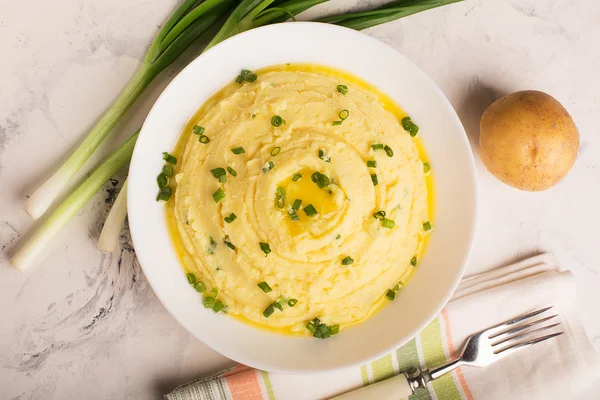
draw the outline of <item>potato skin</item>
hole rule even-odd
[[[572,118],[563,106],[551,96],[543,92],[528,90],[513,93],[498,100],[488,107],[482,117],[480,125],[480,153],[483,163],[492,174],[505,183],[519,189],[529,191],[541,191],[553,186],[566,176],[577,158],[579,147],[579,132]]]

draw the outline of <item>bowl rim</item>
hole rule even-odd
[[[148,129],[147,124],[170,88],[176,85],[186,75],[186,71],[193,69],[198,60],[206,55],[219,50],[236,41],[244,40],[248,37],[263,31],[275,31],[289,29],[316,29],[344,31],[349,35],[360,35],[364,41],[371,41],[374,45],[387,47],[392,50],[428,82],[440,101],[450,112],[455,123],[460,128],[462,144],[466,148],[469,177],[472,185],[473,195],[472,199],[473,209],[471,223],[467,228],[469,233],[461,266],[451,285],[446,291],[443,302],[426,316],[427,321],[434,319],[446,305],[455,291],[464,274],[471,256],[476,232],[478,209],[478,196],[475,159],[468,138],[461,121],[453,107],[436,83],[423,72],[420,68],[401,53],[389,45],[359,31],[335,25],[315,22],[285,22],[256,28],[236,35],[218,44],[195,58],[184,69],[178,73],[162,92],[155,102],[147,116],[139,134],[138,141],[143,137]],[[278,366],[265,362],[247,359],[244,355],[232,352],[226,347],[225,343],[207,341],[196,332],[192,330],[189,324],[169,305],[167,300],[162,297],[158,288],[160,284],[145,268],[140,255],[136,255],[148,282],[158,299],[176,321],[193,336],[214,350],[228,358],[251,367],[274,372],[293,373],[319,373],[335,369],[362,365],[387,354],[401,346],[413,338],[425,327],[427,323],[414,327],[406,338],[400,337],[394,342],[380,351],[334,367],[328,367],[322,368],[318,365],[311,369]],[[128,189],[128,210],[135,210],[135,185],[129,184]],[[136,250],[141,247],[136,245],[139,241],[136,227],[137,222],[133,222],[129,226],[133,245]],[[136,145],[133,153],[130,168],[130,174],[135,170],[136,160],[141,152]],[[133,221],[138,221],[134,216]]]

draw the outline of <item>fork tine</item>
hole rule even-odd
[[[488,338],[492,338],[502,333],[502,328],[507,328],[511,327],[515,324],[537,315],[541,314],[547,311],[554,306],[550,306],[544,308],[527,313],[499,324],[491,327],[483,331],[482,333],[489,333]]]
[[[494,351],[494,354],[503,356],[514,353],[520,349],[531,346],[536,344],[561,335],[565,332],[557,332],[544,336],[533,339],[523,342],[515,344],[505,348],[498,351]]]
[[[557,314],[551,316],[540,319],[534,321],[521,324],[514,328],[499,332],[489,337],[491,339],[500,339],[508,335],[511,335],[529,328],[540,324],[554,318],[558,316]]]
[[[556,323],[550,325],[535,329],[533,329],[518,335],[514,335],[506,337],[500,338],[496,342],[492,343],[492,346],[497,346],[504,343],[511,341],[515,342],[514,341],[522,339],[531,336],[531,333],[544,331],[555,327],[559,325],[560,325],[560,323]],[[530,324],[531,325],[529,326],[534,325],[536,324]]]

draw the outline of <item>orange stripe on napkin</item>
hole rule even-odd
[[[233,400],[262,400],[263,396],[261,390],[256,371],[245,366],[242,366],[247,368],[247,370],[225,377],[227,384],[232,396]]]
[[[453,358],[456,356],[456,351],[454,345],[453,345],[451,329],[449,317],[445,307],[441,312],[442,317],[444,321],[446,338],[447,345],[450,357]],[[465,395],[467,400],[475,400],[468,386],[465,378],[460,367],[455,370],[456,375]]]

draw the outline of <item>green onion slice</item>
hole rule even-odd
[[[192,273],[188,273],[186,276],[189,284],[191,285],[195,283],[196,283],[196,278],[194,274]]]
[[[337,91],[342,94],[344,95],[347,94],[348,90],[348,86],[344,85],[338,85],[337,87]]]
[[[216,300],[213,307],[212,308],[215,313],[217,313],[225,308],[225,306],[220,300]]]
[[[394,301],[396,296],[396,293],[392,290],[390,289],[386,291],[386,296],[389,300]]]
[[[204,135],[200,135],[198,140],[199,140],[200,143],[205,144],[209,143],[210,142],[210,138],[208,136]]]
[[[245,151],[243,147],[236,147],[231,149],[232,153],[238,155],[244,153],[245,153]]]
[[[159,189],[162,189],[166,187],[168,183],[168,180],[165,174],[164,173],[160,173],[157,177],[157,182]]]
[[[372,174],[370,175],[373,185],[376,186],[378,185],[378,179],[377,174]]]
[[[203,135],[205,131],[205,128],[197,125],[196,124],[193,128],[193,134],[199,135]]]
[[[263,281],[263,282],[258,283],[257,285],[263,292],[268,293],[272,291],[272,289],[267,283]]]
[[[424,163],[423,166],[423,171],[426,175],[430,170],[431,168],[429,163]]]
[[[320,149],[319,148],[318,154],[319,158],[324,161],[328,163],[332,162],[331,161],[331,157],[326,155],[325,154],[324,150]]]
[[[302,203],[302,200],[300,199],[295,199],[292,205],[292,209],[296,211],[297,209],[298,211]]]
[[[346,257],[341,261],[342,265],[350,265],[354,263],[354,259],[349,256]]]
[[[273,303],[273,306],[279,310],[279,311],[283,311],[283,307],[281,303],[277,301]]]
[[[271,253],[270,245],[268,243],[260,242],[259,243],[260,249],[265,253],[265,257],[268,256],[269,253]]]
[[[417,257],[415,256],[413,256],[410,262],[410,263],[412,266],[416,266],[417,264]]]
[[[219,167],[217,168],[211,169],[210,172],[211,173],[213,177],[218,179],[222,176],[226,176],[226,172],[224,168]]]
[[[374,218],[382,220],[385,218],[386,214],[387,213],[383,210],[380,210],[373,214],[373,216]]]
[[[231,167],[227,167],[227,171],[233,176],[235,177],[237,176],[237,172],[232,168]]]
[[[319,188],[323,188],[329,185],[330,182],[329,177],[317,171],[311,175],[311,180],[316,183]]]
[[[214,307],[215,303],[215,298],[208,296],[204,298],[204,307],[210,309]]]
[[[384,148],[384,145],[380,143],[375,143],[377,144],[372,144],[371,147],[373,150],[379,150]]]
[[[294,182],[296,182],[302,178],[302,174],[298,173],[297,173],[293,175],[292,180]]]
[[[274,308],[273,304],[271,304],[263,311],[263,315],[265,318],[269,318],[274,312]]]
[[[312,321],[307,323],[306,328],[314,335],[317,329],[315,324]]]
[[[418,133],[419,131],[419,127],[412,121],[410,117],[406,117],[401,120],[401,123],[403,127],[403,129],[409,133],[411,137],[415,137]]]
[[[294,307],[298,302],[298,300],[293,298],[291,299],[289,299],[288,303],[289,307]]]
[[[204,292],[206,290],[206,286],[203,282],[199,281],[195,283],[194,282],[193,286],[196,291],[200,293]]]
[[[167,152],[163,152],[163,159],[168,163],[175,165],[177,164],[177,158],[173,156]]]
[[[264,165],[263,164],[262,171],[263,173],[267,173],[273,169],[274,167],[274,163],[271,161],[269,161],[269,162]]]
[[[303,210],[308,217],[309,215],[309,217],[314,215],[318,213],[317,212],[315,208],[312,204],[309,204],[309,205],[303,208]]]
[[[381,223],[382,227],[389,229],[391,229],[395,226],[395,222],[393,220],[387,219],[384,218]]]
[[[272,126],[277,127],[279,127],[286,122],[286,121],[282,119],[282,117],[278,115],[274,115],[271,120],[271,122]]]
[[[157,196],[156,201],[168,201],[170,198],[172,194],[172,189],[169,187],[165,187],[161,189],[160,190]]]
[[[163,174],[164,174],[168,177],[173,177],[174,175],[174,170],[173,166],[169,165],[165,165],[162,170]]]
[[[229,237],[226,237],[224,240],[224,244],[232,250],[234,250],[237,248],[229,241]]]
[[[237,219],[237,217],[235,213],[231,213],[228,217],[224,217],[225,222],[230,223],[231,223]]]
[[[225,197],[225,192],[220,188],[218,188],[213,194],[212,196],[215,202],[218,203]]]
[[[430,231],[432,229],[432,225],[431,225],[430,221],[428,221],[423,224],[423,227],[425,231]]]
[[[384,146],[384,151],[385,151],[387,156],[389,157],[393,157],[394,153],[392,149],[387,145]]]
[[[281,149],[280,147],[275,147],[270,150],[270,155],[272,156],[276,156],[280,153]]]
[[[377,161],[375,160],[368,160],[366,163],[367,167],[372,168],[376,168],[377,166]]]
[[[339,333],[339,325],[332,325],[328,327],[330,335],[334,335],[338,333]]]

